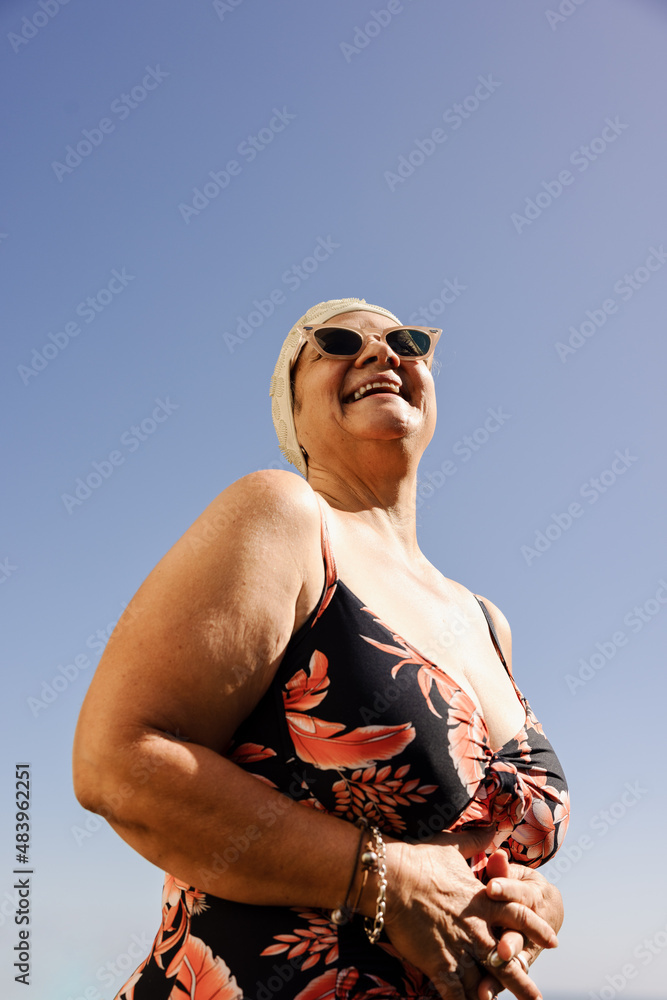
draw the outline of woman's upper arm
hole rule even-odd
[[[270,469],[244,477],[220,494],[155,567],[135,595],[109,640],[82,706],[75,742],[75,770],[86,771],[86,763],[103,766],[119,745],[126,745],[148,730],[159,730],[222,752],[239,723],[251,711],[269,685],[293,631],[297,604],[305,585],[309,553],[319,537],[319,512],[310,486],[293,474]]]

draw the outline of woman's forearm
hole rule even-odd
[[[108,762],[80,762],[77,792],[83,805],[102,815],[130,846],[152,863],[199,890],[248,904],[303,906],[332,909],[343,903],[354,865],[360,833],[354,825],[295,801],[203,745],[180,741],[154,730],[116,751]],[[374,883],[370,879],[360,909],[370,916],[374,911]]]

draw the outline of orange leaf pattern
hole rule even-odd
[[[327,656],[315,649],[310,660],[308,673],[301,669],[288,682],[284,699],[286,720],[298,757],[320,769],[332,769],[369,766],[373,761],[388,759],[401,752],[414,738],[414,729],[409,721],[399,726],[367,726],[344,733],[345,723],[329,722],[305,713],[307,709],[319,705],[326,695],[329,684]],[[288,710],[294,707],[301,711]]]
[[[403,780],[410,770],[410,765],[404,765],[392,776],[392,766],[385,766],[378,771],[376,766],[369,766],[363,771],[357,770],[349,777],[343,776],[332,785],[336,798],[334,813],[342,818],[353,821],[362,815],[371,823],[380,825],[389,832],[398,833],[405,829],[405,822],[400,814],[399,807],[426,802],[426,796],[437,790],[437,785],[421,785],[418,779]]]

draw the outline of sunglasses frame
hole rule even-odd
[[[304,342],[308,341],[322,357],[332,360],[354,360],[363,352],[370,338],[369,334],[343,324],[334,326],[325,323],[316,325],[305,325],[298,328]],[[336,329],[343,329],[353,333],[362,338],[361,346],[355,354],[338,355],[325,352],[318,344],[314,334],[321,329],[329,330]],[[429,360],[432,356],[439,338],[442,333],[442,328],[435,328],[413,325],[402,324],[387,328],[380,333],[380,339],[386,342],[387,335],[393,332],[404,330],[413,330],[428,334],[432,340],[430,346],[426,354],[406,356],[401,355],[394,351],[402,361],[414,361]]]

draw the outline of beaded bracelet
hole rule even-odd
[[[349,906],[349,898],[355,879],[356,871],[360,856],[365,833],[365,829],[362,828],[358,844],[350,881],[343,905],[333,910],[331,914],[331,918],[334,923],[338,925],[342,925],[349,921],[354,914],[358,900],[354,907]]]

